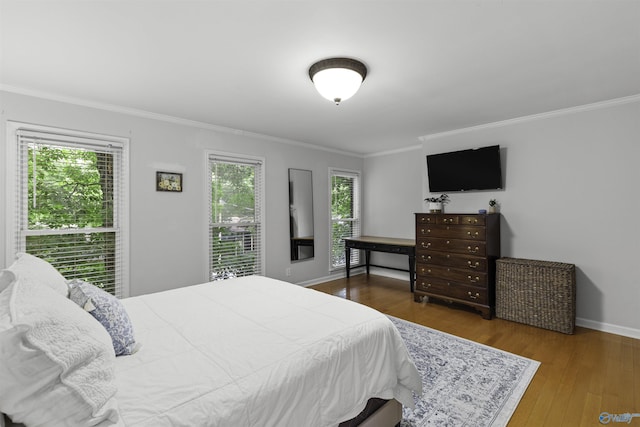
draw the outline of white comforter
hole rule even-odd
[[[350,301],[268,278],[253,276],[188,287],[122,300],[134,324],[136,336],[143,346],[135,355],[116,358],[117,398],[124,424],[128,426],[222,426],[226,427],[257,426],[333,426],[358,414],[370,397],[393,398],[408,406],[413,406],[412,391],[420,393],[422,388],[419,375],[398,332],[388,318],[377,311]]]

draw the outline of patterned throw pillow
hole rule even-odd
[[[88,312],[103,325],[111,337],[116,356],[127,355],[133,354],[137,349],[132,326],[130,319],[124,307],[116,297],[93,285],[78,279],[75,279],[69,282],[70,292],[69,298],[78,305]]]

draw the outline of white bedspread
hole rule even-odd
[[[399,334],[389,319],[377,311],[350,301],[265,277],[252,276],[187,287],[123,300],[134,325],[137,340],[143,345],[135,355],[116,358],[117,398],[125,426],[217,426],[232,427],[249,426],[264,427],[273,426],[312,427],[333,426],[358,414],[370,397],[393,398],[408,406],[413,406],[412,390],[421,393],[420,377]]]

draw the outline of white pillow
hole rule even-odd
[[[4,290],[12,283],[15,278],[15,276],[11,271],[7,270],[3,270],[1,271],[0,272],[0,293]],[[2,426],[0,425],[0,427],[4,427]]]
[[[117,409],[115,377],[115,356],[109,335],[95,319],[71,301],[38,281],[23,280],[19,275],[0,295],[0,413],[6,413],[15,423],[23,423],[29,426],[104,426],[123,425]]]
[[[67,297],[69,292],[65,279],[51,264],[44,260],[27,253],[18,253],[15,262],[6,269],[11,271],[23,281],[35,281],[46,284],[62,295]],[[0,291],[2,288],[3,281],[0,277]]]

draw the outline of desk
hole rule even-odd
[[[350,278],[350,261],[351,249],[365,250],[365,257],[366,273],[369,274],[370,260],[370,252],[374,251],[401,254],[408,255],[409,259],[410,291],[414,292],[415,274],[415,239],[409,239],[393,238],[369,236],[359,236],[361,237],[344,238],[345,244],[346,266],[346,277]]]

